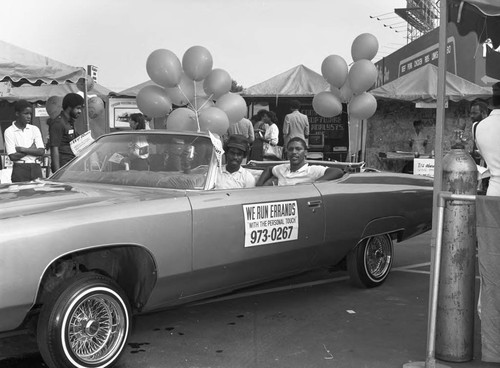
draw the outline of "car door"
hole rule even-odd
[[[253,283],[257,281],[274,278],[304,270],[313,262],[316,254],[315,248],[324,242],[324,210],[319,192],[311,183],[302,185],[282,187],[274,186],[227,190],[215,190],[203,192],[189,193],[193,214],[193,277],[197,278],[198,291],[214,290]]]

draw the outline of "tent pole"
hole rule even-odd
[[[439,194],[442,189],[443,134],[445,121],[446,76],[447,70],[447,56],[446,52],[447,40],[447,12],[448,0],[440,0],[440,7],[439,47],[438,69],[437,98],[435,140],[435,156],[432,217],[432,227],[431,248],[436,248],[436,240],[438,236],[439,226]],[[435,319],[430,318],[434,312],[433,308],[436,308],[436,303],[432,303],[435,296],[434,289],[437,286],[431,278],[429,290],[429,307],[428,330],[428,335],[426,367],[435,367]],[[431,276],[435,267],[439,267],[435,264],[434,249],[431,253]]]
[[[436,121],[435,136],[435,156],[433,198],[432,225],[432,245],[435,245],[436,235],[437,216],[438,206],[438,194],[442,188],[442,168],[443,146],[443,135],[445,120],[445,106],[447,57],[446,53],[447,35],[447,0],[441,0],[440,5],[439,47],[437,93]]]
[[[84,79],[84,119],[86,130],[84,131],[88,131],[90,129],[89,122],[88,100],[88,86],[87,77],[85,74]]]

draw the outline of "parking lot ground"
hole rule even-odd
[[[318,271],[244,290],[237,293],[171,310],[136,317],[127,349],[116,366],[120,368],[152,367],[199,368],[320,368],[324,367],[347,368],[380,368],[403,367],[404,363],[425,361],[426,354],[429,287],[430,233],[396,245],[396,254],[393,272],[382,286],[371,289],[356,289],[349,285],[345,271]],[[17,335],[10,343],[0,341],[0,368],[43,367],[32,338]],[[450,368],[500,368],[500,364],[480,362],[480,325],[476,318],[473,360],[462,363],[437,361]]]

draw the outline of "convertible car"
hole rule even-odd
[[[29,328],[36,333],[40,352],[49,367],[108,367],[115,364],[123,350],[130,332],[132,315],[147,312],[225,293],[247,286],[300,273],[314,268],[345,264],[354,285],[371,288],[381,285],[388,276],[393,260],[393,244],[430,230],[432,207],[432,179],[404,174],[365,171],[350,164],[333,162],[312,162],[344,168],[345,175],[338,180],[291,186],[267,186],[242,189],[216,190],[217,171],[223,160],[220,139],[208,133],[154,131],[112,133],[102,136],[76,158],[47,179],[26,183],[0,185],[0,332]],[[267,165],[277,164],[272,162],[251,162],[247,166],[256,178]]]

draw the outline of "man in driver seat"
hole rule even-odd
[[[242,188],[255,187],[255,178],[249,171],[241,166],[242,160],[246,157],[249,150],[249,141],[242,135],[235,134],[230,136],[226,142],[224,148],[226,160],[226,165],[219,170],[216,179],[216,189],[223,189]]]

